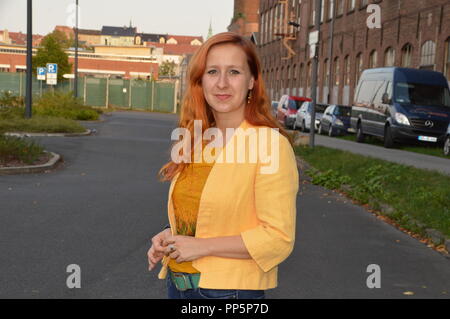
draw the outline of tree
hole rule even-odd
[[[49,34],[41,41],[41,47],[37,51],[36,56],[32,57],[33,73],[36,74],[36,67],[45,67],[47,63],[56,63],[58,66],[58,81],[64,80],[63,75],[72,72],[72,64],[69,63],[68,55],[65,53],[63,48],[56,38],[53,34]]]
[[[172,61],[165,61],[160,65],[159,70],[159,76],[175,76],[175,71],[176,63]]]

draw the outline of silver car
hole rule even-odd
[[[304,102],[299,109],[297,113],[295,121],[293,125],[294,131],[298,128],[303,132],[307,132],[311,129],[311,124],[312,102]],[[316,104],[315,120],[315,124],[314,126],[316,132],[317,130],[323,115],[324,105]]]

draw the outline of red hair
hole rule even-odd
[[[249,104],[245,105],[244,118],[251,124],[255,126],[262,126],[274,128],[278,128],[280,133],[286,137],[292,145],[292,140],[289,135],[273,116],[271,109],[271,103],[267,95],[261,71],[261,64],[254,44],[248,39],[232,32],[225,32],[214,35],[201,45],[192,58],[188,67],[188,71],[187,88],[181,104],[181,112],[178,127],[185,128],[189,130],[191,134],[191,145],[193,145],[194,131],[194,120],[202,120],[202,133],[216,123],[212,112],[204,97],[202,85],[202,78],[205,72],[207,56],[209,51],[213,46],[221,44],[233,44],[238,46],[245,52],[249,68],[254,79],[254,85],[252,91],[252,97]],[[187,164],[183,162],[178,164],[170,160],[160,169],[159,174],[162,181],[171,180],[177,173],[182,171]],[[175,140],[174,144],[179,142]]]

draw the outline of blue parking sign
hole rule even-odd
[[[46,68],[44,67],[38,67],[37,70],[37,74],[41,76],[41,75],[45,75],[46,73]]]
[[[55,63],[48,63],[47,66],[47,73],[50,74],[57,74],[57,64]]]

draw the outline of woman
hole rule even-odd
[[[174,152],[183,157],[182,162],[174,158],[160,169],[161,180],[171,180],[169,195],[168,211],[170,226],[152,238],[152,245],[148,252],[149,271],[162,259],[163,266],[158,277],[167,280],[169,298],[265,298],[265,290],[277,287],[277,265],[287,258],[293,248],[295,236],[296,199],[299,183],[295,157],[289,136],[271,115],[270,101],[266,94],[259,61],[254,45],[247,39],[233,33],[227,32],[210,37],[197,51],[189,65],[187,90],[183,100],[179,126],[191,133],[182,141],[195,146]],[[195,120],[200,120],[202,134],[214,129],[214,140],[218,146],[208,149],[214,156],[214,161],[191,162],[196,155]],[[264,162],[260,157],[255,161],[248,160],[258,152],[258,156],[267,151]],[[238,153],[245,156],[245,162],[237,162],[234,156]],[[272,168],[264,171],[269,158],[274,164]],[[208,146],[202,140],[201,149],[205,153]],[[220,154],[221,159],[231,154],[225,163],[218,159]],[[244,143],[234,147],[242,136]],[[270,139],[263,132],[263,128],[270,132]],[[227,130],[236,129],[233,134],[226,134]]]

